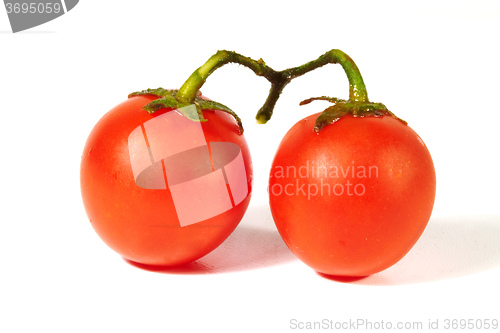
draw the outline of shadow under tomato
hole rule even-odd
[[[398,285],[428,282],[449,279],[478,273],[500,267],[500,216],[470,216],[468,217],[460,217],[432,218],[422,236],[410,252],[398,263],[386,270],[363,279],[352,281],[356,284],[371,285]]]
[[[269,208],[262,206],[258,206],[254,207],[250,206],[240,224],[232,234],[215,250],[203,257],[193,262],[180,266],[171,267],[147,265],[124,259],[126,262],[135,267],[152,272],[171,274],[204,274],[223,273],[255,269],[282,264],[296,259],[281,238],[275,227]]]

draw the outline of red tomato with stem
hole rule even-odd
[[[421,138],[407,125],[394,117],[356,117],[348,115],[325,127],[318,133],[314,131],[316,114],[305,118],[294,125],[284,137],[276,153],[270,174],[269,191],[271,211],[280,234],[292,252],[306,264],[321,273],[338,276],[365,276],[379,272],[393,265],[406,255],[420,237],[430,218],[434,202],[436,186],[435,170],[429,152]]]
[[[156,99],[156,96],[141,95],[132,97],[112,109],[97,123],[87,139],[81,162],[81,190],[85,209],[94,229],[106,244],[126,259],[143,264],[169,266],[185,264],[206,255],[220,245],[231,233],[242,219],[250,200],[252,184],[252,165],[248,146],[235,120],[230,114],[217,110],[201,110],[206,121],[192,121],[177,111],[164,108],[151,114],[143,110],[143,106]]]

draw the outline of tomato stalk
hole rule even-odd
[[[341,50],[336,49],[332,49],[321,56],[317,59],[300,66],[285,70],[285,75],[294,78],[300,76],[327,64],[340,64],[346,73],[349,83],[349,100],[355,102],[368,102],[368,97],[365,85],[359,69],[351,58]]]
[[[333,107],[327,109],[318,119],[315,129],[318,131],[327,124],[332,123],[343,115],[350,113],[359,116],[373,115],[378,116],[389,112],[382,103],[370,103],[364,82],[360,72],[354,61],[344,52],[336,48],[327,52],[316,59],[299,66],[280,71],[276,71],[267,65],[262,59],[256,60],[231,51],[219,51],[208,59],[206,63],[194,71],[177,92],[176,98],[180,103],[187,104],[192,103],[202,86],[210,75],[217,69],[228,63],[237,63],[251,69],[256,75],[265,77],[271,84],[269,94],[264,104],[257,113],[256,118],[259,123],[266,123],[272,116],[274,107],[286,85],[294,79],[327,64],[340,64],[346,73],[349,83],[349,101],[325,97],[313,98],[303,101],[301,106],[317,99],[327,100],[337,104]]]
[[[276,102],[285,86],[290,82],[291,78],[286,76],[283,72],[276,71],[267,65],[262,59],[256,60],[231,51],[222,50],[210,57],[206,63],[194,71],[181,87],[176,96],[177,100],[182,103],[191,103],[206,80],[215,70],[229,63],[237,63],[249,68],[257,75],[266,78],[271,84],[269,95],[258,114],[257,119],[260,123],[265,123],[271,116]],[[268,115],[265,120],[258,118],[260,114]]]
[[[348,101],[332,97],[320,97],[310,98],[301,102],[300,105],[304,105],[316,100],[326,100],[336,104],[324,110],[316,119],[314,130],[318,132],[327,125],[332,124],[342,117],[348,114],[359,117],[372,116],[378,117],[388,115],[398,118],[381,103],[373,103],[369,101],[366,87],[360,72],[354,61],[346,54],[342,51],[337,49],[333,49],[320,56],[319,58],[303,65],[288,70],[291,77],[297,77],[329,63],[336,64],[340,64],[347,76],[349,83],[349,97]]]
[[[314,60],[293,68],[277,71],[268,66],[262,59],[256,60],[231,51],[223,50],[217,52],[208,59],[205,64],[194,71],[184,83],[179,90],[149,89],[131,94],[130,96],[148,94],[156,95],[160,98],[148,104],[145,109],[152,112],[165,107],[190,110],[187,106],[194,104],[198,114],[186,111],[186,116],[192,120],[205,121],[201,109],[216,108],[234,115],[240,127],[240,132],[244,132],[240,118],[229,108],[219,103],[212,101],[207,101],[201,98],[199,91],[210,75],[217,69],[229,63],[237,63],[251,69],[256,75],[264,77],[272,84],[267,99],[256,115],[258,123],[264,124],[271,118],[277,101],[286,85],[294,79],[327,64],[340,64],[346,73],[349,83],[349,97],[348,101],[335,98],[325,97],[311,98],[301,102],[301,106],[315,100],[327,100],[336,104],[323,111],[316,121],[315,129],[318,133],[323,127],[334,122],[349,113],[355,116],[375,116],[390,115],[395,117],[383,104],[370,102],[364,82],[360,72],[353,60],[341,50],[333,49]]]
[[[354,61],[346,54],[340,50],[333,49],[318,58],[303,65],[281,71],[276,71],[266,65],[262,59],[256,60],[231,51],[219,51],[208,59],[206,63],[194,71],[181,87],[177,93],[176,98],[179,102],[187,104],[192,103],[198,92],[209,76],[217,69],[228,63],[237,63],[247,67],[253,71],[256,75],[265,77],[271,84],[271,88],[267,99],[263,106],[258,112],[256,117],[259,123],[265,123],[271,118],[274,107],[283,89],[291,80],[317,68],[325,65],[329,63],[337,63],[342,66],[348,78],[350,87],[349,92],[349,100],[359,102],[367,102],[368,100],[366,89],[361,75]]]
[[[278,72],[267,66],[262,59],[256,60],[242,55],[235,52],[222,50],[211,56],[206,63],[194,71],[184,83],[179,90],[169,90],[161,88],[155,89],[148,89],[130,94],[129,97],[140,95],[154,95],[160,97],[145,106],[144,109],[151,113],[163,108],[174,108],[183,113],[187,117],[195,121],[205,121],[202,113],[202,109],[215,109],[224,111],[234,116],[238,123],[241,134],[243,130],[241,119],[229,108],[219,103],[201,98],[199,90],[203,85],[208,77],[217,69],[228,63],[237,63],[245,66],[251,69],[256,75],[265,77],[272,85],[270,93],[264,105],[261,109],[265,114],[271,114],[275,104],[284,87],[289,81]],[[191,105],[195,105],[197,113],[193,113],[189,107]]]
[[[224,51],[219,51],[208,59],[206,63],[194,71],[191,75],[184,83],[179,90],[176,97],[179,102],[188,103],[192,102],[198,93],[198,92],[209,76],[217,69],[228,63],[238,63],[247,67],[254,71],[256,75],[263,76],[267,76],[274,71],[271,69],[260,59],[258,61],[231,51]]]

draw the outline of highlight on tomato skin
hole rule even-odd
[[[269,195],[271,212],[278,230],[290,250],[304,263],[323,275],[352,277],[372,275],[391,267],[406,255],[418,240],[429,221],[433,207],[436,188],[436,176],[431,156],[423,141],[408,125],[391,116],[375,117],[356,117],[348,115],[325,127],[318,133],[313,130],[318,113],[296,123],[281,141],[272,164],[269,181]]]
[[[152,96],[134,96],[115,107],[102,117],[92,130],[87,140],[82,157],[80,175],[82,197],[86,212],[96,233],[109,247],[128,260],[148,265],[173,266],[185,264],[200,258],[218,247],[234,230],[242,218],[250,201],[252,186],[252,164],[248,146],[234,118],[227,113],[216,110],[202,110],[205,121],[193,121],[175,110],[163,109],[150,114],[141,108],[158,97]]]

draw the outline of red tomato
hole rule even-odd
[[[434,203],[436,184],[434,166],[429,152],[421,138],[408,126],[393,117],[361,117],[345,116],[316,133],[313,129],[317,114],[308,117],[295,124],[284,137],[273,161],[269,185],[270,204],[273,217],[280,234],[292,252],[306,264],[321,273],[338,276],[366,276],[382,271],[399,261],[417,241],[428,223]]]
[[[88,137],[81,160],[81,188],[84,205],[92,226],[106,244],[126,259],[143,264],[168,266],[185,264],[206,255],[222,243],[231,233],[242,218],[249,204],[252,182],[252,166],[248,146],[233,117],[225,112],[214,110],[202,110],[206,122],[192,121],[176,111],[163,109],[149,115],[142,107],[158,97],[148,96],[134,96],[112,109],[98,122]]]

